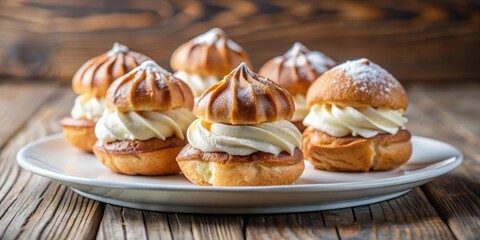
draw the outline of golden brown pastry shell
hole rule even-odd
[[[150,58],[142,54],[130,50],[125,46],[119,44],[114,46],[114,49],[91,59],[84,63],[76,72],[72,80],[72,87],[75,93],[80,94],[88,94],[100,98],[104,97],[110,84],[116,79],[132,70],[146,60],[150,59]],[[120,50],[115,50],[115,48],[120,48]]]
[[[209,88],[200,96],[194,110],[196,116],[204,121],[236,125],[253,125],[265,122],[271,122],[285,119],[290,120],[295,111],[293,99],[287,91],[274,82],[251,71],[245,64],[241,64],[222,80]]]
[[[225,46],[218,47],[216,44],[210,45],[199,44],[192,41],[183,44],[173,52],[170,63],[173,71],[181,70],[189,73],[193,73],[201,75],[212,75],[220,77],[220,78],[226,75],[241,63],[244,62],[250,67],[252,67],[251,63],[246,52],[243,50],[239,52],[234,51]]]
[[[169,137],[165,141],[158,139],[151,139],[142,141],[138,140],[130,141],[128,140],[115,142],[104,145],[99,142],[93,146],[93,151],[96,157],[106,166],[114,172],[129,175],[168,175],[180,173],[180,169],[175,159],[177,155],[182,149],[187,141],[173,137]]]
[[[260,69],[258,73],[262,76],[266,77],[277,83],[288,91],[292,95],[300,94],[305,95],[311,85],[317,78],[323,74],[323,72],[319,72],[309,65],[300,67],[296,66],[284,66],[283,61],[279,62],[276,58],[272,58],[263,65]],[[331,64],[330,68],[334,66]]]
[[[332,68],[317,79],[310,87],[306,95],[307,105],[310,107],[315,104],[320,103],[327,103],[340,106],[361,107],[370,106],[376,108],[384,107],[394,109],[406,109],[408,105],[408,100],[407,95],[403,87],[391,76],[385,76],[384,82],[396,82],[395,87],[391,87],[388,93],[384,93],[383,85],[379,84],[369,87],[368,91],[359,91],[359,88],[356,84],[356,80],[349,75],[344,73],[340,68]]]
[[[261,152],[254,153],[246,156],[237,156],[219,152],[209,153],[193,148],[188,143],[177,157],[177,161],[184,175],[192,182],[198,185],[227,186],[253,186],[276,185],[284,185],[291,184],[297,180],[304,171],[304,163],[302,153],[300,149],[296,149],[293,156],[285,152],[281,153],[277,156],[269,153]],[[209,165],[213,170],[210,184],[206,179],[205,173],[198,172],[199,166]]]
[[[92,147],[97,140],[94,132],[95,124],[97,124],[93,121],[85,119],[74,119],[70,117],[66,117],[61,120],[60,123],[62,127],[65,139],[72,145],[86,152],[92,152]]]
[[[386,134],[379,134],[371,138],[356,137],[352,136],[340,137],[334,137],[326,133],[317,130],[311,127],[307,127],[303,133],[302,148],[305,158],[313,164],[318,169],[330,171],[353,172],[379,171],[390,170],[394,169],[407,162],[412,153],[411,134],[406,130],[399,130],[396,135]]]
[[[106,98],[106,104],[109,109],[115,109],[122,112],[133,111],[162,111],[184,107],[192,110],[194,102],[194,97],[192,92],[188,85],[181,80],[175,77],[169,72],[160,67],[153,61],[150,60],[145,62],[139,67],[133,70],[119,78],[109,87]]]

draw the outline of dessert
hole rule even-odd
[[[231,186],[275,185],[290,184],[299,178],[304,169],[303,155],[300,149],[301,141],[301,134],[295,126],[289,121],[293,114],[294,108],[293,100],[287,91],[272,81],[258,75],[250,70],[245,63],[242,63],[221,81],[211,87],[200,96],[194,110],[198,118],[189,127],[187,133],[188,143],[177,157],[177,161],[181,168],[184,175],[192,182],[199,185]]]
[[[138,67],[118,79],[109,87],[106,98],[106,110],[97,123],[95,129],[95,134],[98,140],[93,149],[95,156],[106,166],[114,172],[131,175],[157,175],[176,174],[181,170],[175,160],[176,156],[186,143],[185,133],[189,125],[195,118],[191,110],[193,106],[193,94],[187,85],[159,66],[153,60],[147,60]]]
[[[75,74],[73,78],[72,85],[74,92],[78,94],[71,112],[71,116],[62,119],[61,123],[65,137],[71,145],[75,146],[86,152],[91,152],[96,140],[94,133],[95,122],[102,116],[105,108],[104,98],[110,84],[117,78],[138,66],[142,62],[150,58],[142,54],[131,51],[125,46],[117,43],[115,43],[110,51],[87,61],[80,68]]]
[[[195,97],[200,96],[206,90],[220,80],[242,62],[246,62],[250,67],[250,61],[245,51],[236,43],[227,37],[225,33],[220,28],[215,28],[201,35],[200,35],[185,43],[176,49],[171,58],[171,68],[175,71],[174,75],[186,82],[193,92]]]
[[[309,110],[306,103],[306,94],[309,87],[318,77],[331,68],[336,65],[335,61],[318,51],[311,51],[297,41],[284,55],[275,57],[266,62],[260,69],[259,74],[268,78],[274,81],[287,90],[292,95],[295,105],[295,112],[291,120],[302,132],[305,128],[302,123],[303,119],[307,115]]]
[[[306,159],[310,161],[316,168],[331,171],[365,171],[390,170],[396,168],[407,161],[411,154],[412,148],[410,140],[411,136],[409,132],[405,127],[407,120],[403,115],[408,105],[406,92],[399,82],[388,72],[376,64],[364,58],[358,60],[348,61],[328,71],[312,84],[307,94],[307,101],[310,111],[302,123],[307,127],[303,133],[302,149]]]

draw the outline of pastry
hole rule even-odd
[[[364,58],[358,60],[348,61],[328,71],[312,84],[307,93],[307,104],[311,110],[302,122],[307,127],[303,134],[302,149],[306,159],[310,161],[316,168],[331,171],[366,171],[389,170],[397,168],[408,160],[411,154],[412,148],[410,140],[411,136],[405,126],[407,120],[403,115],[408,105],[406,92],[399,82],[388,72],[376,64]]]
[[[142,54],[131,51],[125,46],[117,43],[115,43],[110,51],[87,61],[80,68],[75,74],[73,78],[72,85],[74,92],[78,94],[71,112],[71,116],[63,118],[60,123],[61,123],[65,137],[71,145],[75,146],[86,152],[91,152],[96,140],[94,133],[95,122],[102,116],[105,108],[104,97],[110,84],[117,78],[138,66],[142,62],[150,58]]]
[[[95,134],[98,140],[93,149],[95,156],[106,166],[114,172],[131,175],[159,175],[176,174],[181,170],[175,160],[176,155],[186,144],[185,133],[189,124],[196,118],[191,111],[193,104],[193,94],[187,85],[159,66],[153,60],[147,60],[138,67],[118,79],[109,87],[106,97],[106,110],[97,123],[95,129]]]
[[[174,75],[187,83],[192,90],[195,97],[199,96],[206,90],[220,80],[242,62],[246,62],[250,67],[250,61],[246,53],[242,47],[226,36],[225,32],[218,28],[214,28],[207,32],[194,38],[177,48],[174,52],[171,58],[171,68],[175,71]]]
[[[328,70],[336,65],[335,61],[322,53],[317,51],[311,51],[297,41],[284,55],[275,57],[266,62],[259,70],[259,74],[268,78],[274,81],[287,90],[293,97],[295,105],[295,112],[291,120],[302,132],[305,128],[302,123],[303,119],[307,115],[309,110],[306,103],[306,94],[309,87],[318,77]]]
[[[194,112],[199,119],[195,120],[189,127],[187,133],[188,143],[178,155],[177,160],[185,176],[192,182],[199,185],[226,186],[241,186],[290,184],[299,178],[304,169],[303,155],[300,149],[301,141],[301,133],[289,120],[294,112],[294,102],[287,91],[269,79],[260,76],[250,70],[245,63],[242,63],[221,81],[211,87],[199,97]]]

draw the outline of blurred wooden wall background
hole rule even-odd
[[[480,80],[480,5],[478,1],[417,0],[393,1],[389,0],[343,1],[263,0],[259,1],[191,0],[180,1],[150,0],[0,0],[0,76],[70,80],[73,73],[86,60],[108,50],[115,41],[128,45],[132,49],[147,54],[164,66],[168,68],[170,55],[179,44],[215,26],[223,28],[231,37],[248,51],[257,69],[264,61],[287,50],[293,42],[300,41],[312,49],[320,50],[340,62],[348,59],[367,57],[385,67],[402,81]]]

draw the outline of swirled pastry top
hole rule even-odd
[[[185,43],[176,49],[171,58],[171,66],[174,71],[179,70],[204,75],[213,75],[223,77],[242,62],[246,62],[250,67],[251,65],[246,52],[236,43],[227,37],[225,33],[220,28],[215,28]]]
[[[362,107],[369,106],[375,108],[406,109],[408,105],[408,101],[406,93],[401,84],[387,71],[378,65],[365,58],[356,60],[348,61],[333,68],[322,75],[312,84],[307,93],[307,105],[310,107],[315,104],[329,103],[339,106]]]
[[[275,57],[266,62],[259,70],[259,74],[268,78],[276,82],[283,87],[293,95],[298,94],[306,94],[309,87],[319,76],[337,64],[337,63],[323,53],[316,51],[311,51],[299,42],[296,42],[284,55]]]
[[[255,73],[249,69],[245,63],[242,63],[221,81],[211,87],[201,95],[194,110],[197,117],[207,122],[224,123],[234,125],[253,125],[265,122],[271,122],[281,120],[290,120],[295,110],[293,99],[287,91],[272,81]]]
[[[139,66],[125,75],[117,79],[109,88],[106,99],[107,108],[111,109],[115,109],[122,112],[133,111],[162,111],[182,107],[192,109],[193,105],[193,94],[189,87],[182,81],[175,77],[169,72],[160,67],[153,60],[147,60]]]
[[[150,59],[147,56],[130,50],[125,46],[118,43],[114,43],[113,48],[109,51],[103,54],[93,58],[84,63],[77,71],[74,76],[72,82],[72,86],[75,93],[80,94],[86,94],[97,97],[105,97],[108,88],[113,81],[119,77],[130,71],[139,65],[144,61]]]

